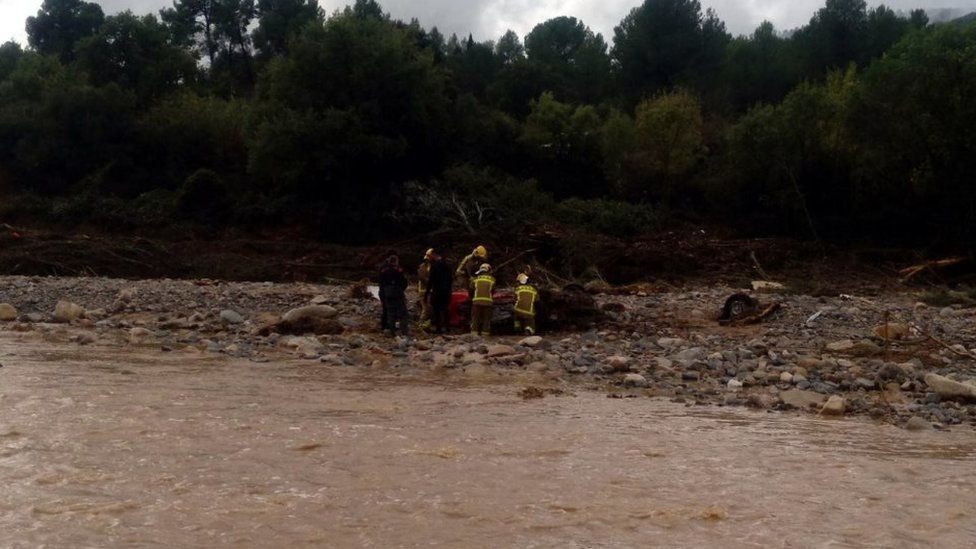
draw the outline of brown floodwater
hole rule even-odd
[[[305,362],[256,363],[191,354],[63,347],[0,336],[0,546],[7,547],[252,547],[723,547],[825,548],[974,547],[976,536],[976,433],[968,429],[914,433],[860,419],[832,420],[789,414],[685,406],[658,399],[614,399],[580,388],[565,395],[522,401],[518,389],[531,377],[497,376],[485,370],[470,372],[334,367]]]

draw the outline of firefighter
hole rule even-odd
[[[536,305],[538,301],[538,291],[533,285],[529,284],[529,279],[527,273],[522,273],[517,276],[518,285],[515,289],[514,318],[514,325],[516,332],[523,332],[527,335],[534,335],[536,330],[536,325],[535,321],[536,313]]]
[[[487,263],[487,249],[483,246],[479,245],[468,255],[462,259],[458,265],[455,276],[461,288],[470,288],[471,281],[476,276],[477,272],[481,265]]]
[[[479,335],[490,335],[491,322],[493,314],[493,291],[496,283],[495,279],[491,274],[491,266],[484,262],[476,272],[471,282],[472,297],[471,312],[471,333]]]
[[[429,302],[427,298],[427,289],[429,285],[431,266],[434,253],[434,249],[432,248],[427,250],[417,272],[418,284],[418,293],[419,321],[421,329],[425,329],[430,326],[431,311]]]

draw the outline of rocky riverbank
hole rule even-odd
[[[528,371],[542,384],[524,389],[526,399],[562,391],[595,389],[614,397],[663,397],[688,404],[712,404],[839,415],[864,415],[916,429],[976,423],[976,310],[953,307],[937,308],[924,305],[912,291],[865,296],[756,295],[762,303],[780,303],[780,310],[760,324],[734,327],[720,326],[715,320],[726,297],[739,289],[724,287],[633,290],[633,295],[596,295],[605,317],[586,331],[550,334],[531,338],[416,335],[412,340],[394,340],[376,332],[378,303],[367,297],[354,297],[347,287],[294,283],[288,284],[86,278],[0,277],[0,329],[22,338],[38,338],[59,343],[166,352],[226,355],[261,362],[294,359],[312,361],[324,367],[369,367],[487,371],[516,375]]]

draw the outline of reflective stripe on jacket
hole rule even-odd
[[[535,305],[538,298],[538,292],[532,285],[520,285],[515,290],[515,304],[514,308],[515,312],[531,316],[535,316]]]
[[[472,302],[474,304],[485,304],[489,305],[493,304],[493,298],[492,293],[496,282],[493,276],[485,274],[475,277],[472,281],[472,287],[474,291]]]

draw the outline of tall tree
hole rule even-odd
[[[323,15],[317,0],[258,0],[257,7],[258,26],[253,33],[254,45],[263,57],[268,58],[286,53],[288,41],[299,33],[305,26],[314,21],[321,21]]]
[[[718,65],[724,52],[714,46],[728,39],[723,26],[712,13],[704,17],[699,0],[646,0],[642,5],[632,10],[616,28],[612,56],[619,66],[620,79],[631,100],[637,100],[642,96],[695,80],[698,73]]]
[[[182,86],[194,82],[196,71],[196,62],[188,53],[170,42],[167,29],[153,15],[137,16],[128,11],[108,17],[97,34],[81,41],[77,47],[77,64],[85,70],[93,84],[102,85],[114,82],[124,88],[133,90],[143,104],[160,97]]]
[[[26,27],[29,45],[41,54],[57,55],[64,62],[74,59],[74,46],[80,39],[93,35],[104,21],[104,13],[98,4],[75,0],[44,0],[36,16],[28,17],[26,21]]]
[[[531,63],[539,65],[551,78],[550,87],[563,100],[590,102],[598,101],[609,78],[610,70],[610,60],[607,54],[607,46],[602,35],[593,33],[585,24],[575,18],[562,16],[548,20],[538,25],[525,37],[525,48],[527,57]]]

